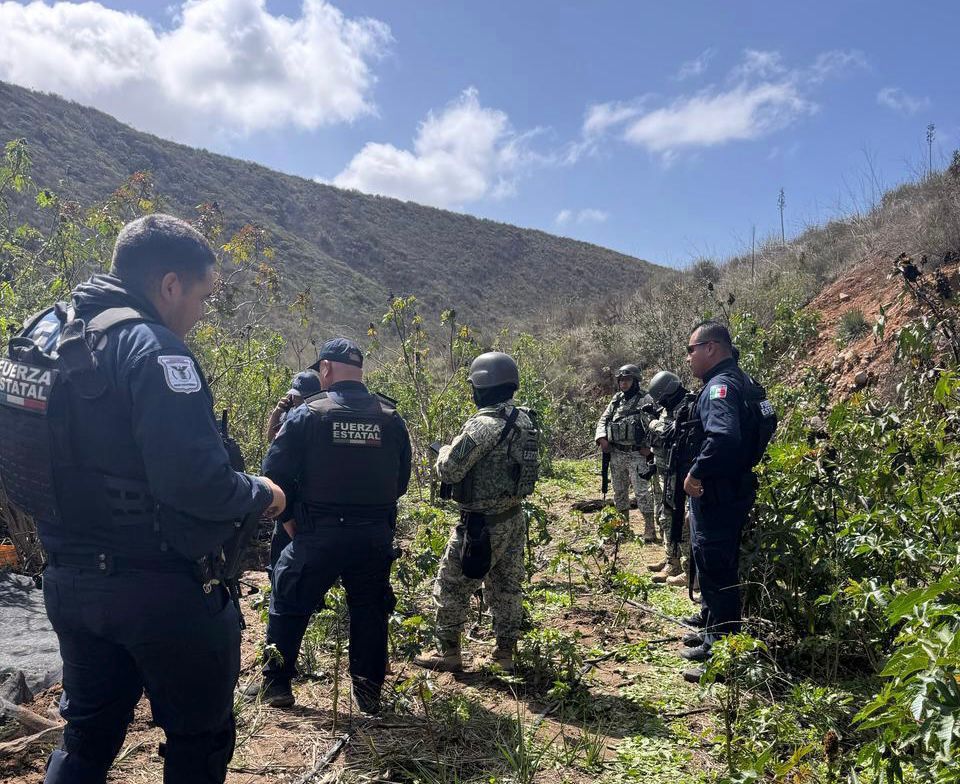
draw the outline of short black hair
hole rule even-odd
[[[705,320],[695,325],[691,332],[691,335],[698,335],[699,339],[703,341],[713,341],[724,344],[732,349],[733,347],[731,335],[727,327],[717,321],[709,320]]]
[[[132,289],[143,294],[152,294],[164,276],[172,271],[187,282],[199,281],[216,262],[214,251],[203,235],[187,222],[171,215],[156,213],[133,220],[122,227],[116,239],[112,259],[111,272]]]

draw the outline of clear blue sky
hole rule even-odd
[[[960,94],[956,74],[960,3],[950,0],[913,4],[883,1],[807,2],[459,2],[435,0],[306,0],[204,0],[170,4],[102,0],[102,7],[0,2],[0,78],[59,93],[104,109],[145,130],[294,173],[365,190],[386,193],[602,244],[656,262],[683,265],[699,254],[721,256],[748,247],[752,225],[760,237],[780,230],[776,195],[785,188],[787,233],[867,203],[872,179],[887,187],[915,175],[926,163],[926,125],[935,123],[934,161],[942,167],[960,142]]]

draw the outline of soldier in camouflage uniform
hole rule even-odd
[[[610,452],[610,477],[614,492],[614,503],[625,519],[629,519],[630,499],[630,484],[634,489],[638,508],[644,519],[644,542],[649,543],[657,541],[656,522],[660,515],[660,494],[653,491],[651,479],[659,490],[655,469],[648,462],[651,450],[647,440],[647,428],[653,415],[654,402],[640,386],[641,375],[638,366],[629,364],[618,369],[616,376],[619,390],[605,409],[598,423],[595,433],[596,442],[604,452]]]
[[[493,615],[496,646],[492,660],[509,673],[514,669],[513,656],[522,621],[522,584],[525,574],[523,558],[526,539],[526,518],[521,506],[522,497],[532,492],[537,470],[537,433],[532,413],[515,406],[512,397],[519,385],[518,369],[512,358],[500,352],[488,352],[477,358],[471,366],[469,377],[478,411],[467,422],[453,443],[440,448],[435,468],[442,482],[453,486],[453,497],[460,504],[461,520],[448,541],[433,590],[436,613],[437,653],[417,657],[414,663],[433,670],[460,671],[463,667],[460,640],[471,598],[481,585]],[[461,558],[469,515],[482,513],[490,540],[490,567],[485,577],[476,580],[465,576]]]
[[[652,578],[654,582],[678,586],[686,584],[689,567],[690,547],[689,522],[685,514],[681,544],[669,542],[672,517],[672,507],[677,478],[669,469],[670,450],[673,444],[676,415],[680,407],[689,403],[689,391],[684,388],[678,376],[670,371],[660,371],[651,382],[649,393],[661,410],[659,417],[650,423],[649,436],[658,474],[661,479],[665,501],[661,508],[660,523],[664,544],[664,558],[657,563],[648,565],[649,570],[655,572]]]

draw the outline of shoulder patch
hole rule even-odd
[[[765,399],[760,402],[759,407],[761,414],[764,418],[768,418],[775,415],[775,411],[773,406],[769,400]]]
[[[199,391],[202,386],[199,373],[191,357],[184,356],[166,355],[157,357],[159,363],[163,369],[166,384],[172,391],[182,393],[191,393]]]
[[[727,396],[727,392],[728,388],[726,384],[715,384],[710,387],[709,392],[709,400],[720,399],[725,399]]]
[[[470,435],[465,433],[456,445],[451,454],[454,459],[461,461],[465,459],[476,447],[477,443]]]

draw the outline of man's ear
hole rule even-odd
[[[166,273],[161,279],[158,294],[161,300],[166,301],[173,301],[177,300],[182,292],[182,282],[176,272],[170,272]]]

